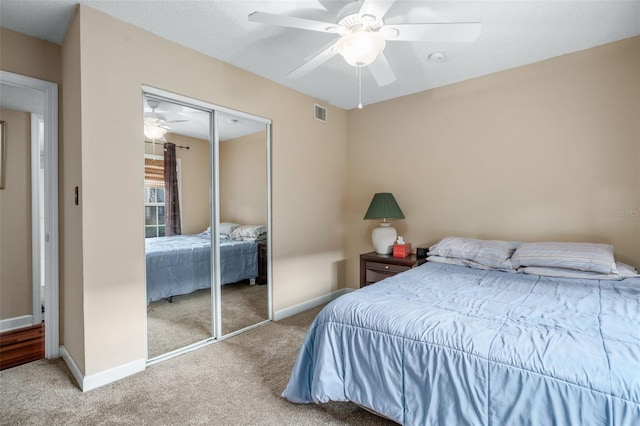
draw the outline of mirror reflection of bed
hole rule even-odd
[[[210,227],[212,197],[210,173],[209,113],[162,101],[152,110],[147,106],[145,117],[159,119],[167,131],[160,140],[145,140],[145,228],[147,303],[147,328],[148,360],[211,338],[214,334],[212,315],[215,297],[211,292],[211,266],[212,228],[219,233],[220,269],[220,283],[221,335],[227,335],[269,318],[266,263],[267,251],[267,184],[266,125],[259,123],[247,123],[246,119],[219,112],[218,183],[220,224]],[[175,144],[176,177],[165,176],[166,164],[172,164],[171,147],[168,143]],[[180,208],[170,215],[174,199]],[[170,150],[165,159],[165,149]]]

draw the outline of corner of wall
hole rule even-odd
[[[85,371],[84,309],[82,233],[82,205],[75,205],[75,188],[78,187],[82,201],[81,120],[81,76],[80,27],[79,16],[77,11],[71,22],[61,50],[62,81],[60,122],[59,155],[59,204],[60,286],[60,340],[64,347],[63,357],[66,352],[68,359],[74,359],[73,365],[77,367],[79,372]]]
[[[86,392],[108,384],[119,380],[144,370],[146,365],[144,359],[140,359],[96,374],[86,376],[81,371],[74,359],[64,346],[60,346],[60,352],[61,356],[82,391]]]

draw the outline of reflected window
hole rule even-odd
[[[145,225],[144,230],[145,234],[145,238],[160,237],[165,236],[165,199],[164,176],[164,161],[162,157],[149,155],[145,157],[144,203],[145,213]],[[180,160],[178,160],[177,169],[178,183],[181,187]]]
[[[145,238],[165,236],[165,224],[164,211],[165,207],[164,202],[164,188],[159,188],[145,187]]]

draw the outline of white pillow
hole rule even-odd
[[[516,269],[522,267],[546,267],[572,269],[603,274],[617,274],[617,269],[613,253],[613,246],[608,244],[590,243],[555,242],[534,242],[532,243],[522,243],[516,250],[511,259],[512,266]]]
[[[233,231],[241,226],[240,224],[228,222],[221,222],[219,225],[218,229],[218,233],[221,235],[229,236]]]
[[[476,262],[470,260],[464,259],[436,256],[428,256],[427,259],[428,262],[441,263],[469,267],[477,269],[488,270],[493,269],[486,266]],[[511,270],[505,270],[508,272],[515,273],[515,270],[509,269]]]
[[[237,228],[233,230],[230,235],[231,239],[239,240],[244,239],[255,239],[267,232],[267,227],[264,225],[245,225]]]
[[[620,262],[616,262],[616,267],[620,276],[624,278],[639,277],[640,277],[640,276],[637,272],[637,269],[633,266]]]
[[[635,278],[640,277],[634,267],[617,261],[616,265],[618,273],[603,274],[595,272],[590,272],[573,269],[545,267],[523,267],[517,271],[526,274],[540,275],[543,276],[563,278],[580,279],[609,280],[621,280],[627,278]]]
[[[511,264],[510,258],[519,243],[497,240],[481,240],[472,238],[454,237],[446,237],[435,245],[429,248],[429,255],[447,258],[462,259],[470,261],[484,266],[491,269],[497,269],[510,271],[514,269]]]

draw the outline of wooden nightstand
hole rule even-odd
[[[262,285],[267,283],[267,243],[258,243],[258,271],[257,284]]]
[[[426,258],[418,260],[415,254],[402,258],[393,257],[392,255],[382,255],[374,252],[360,254],[360,288],[372,284],[386,278],[415,267],[421,265],[426,262]]]

